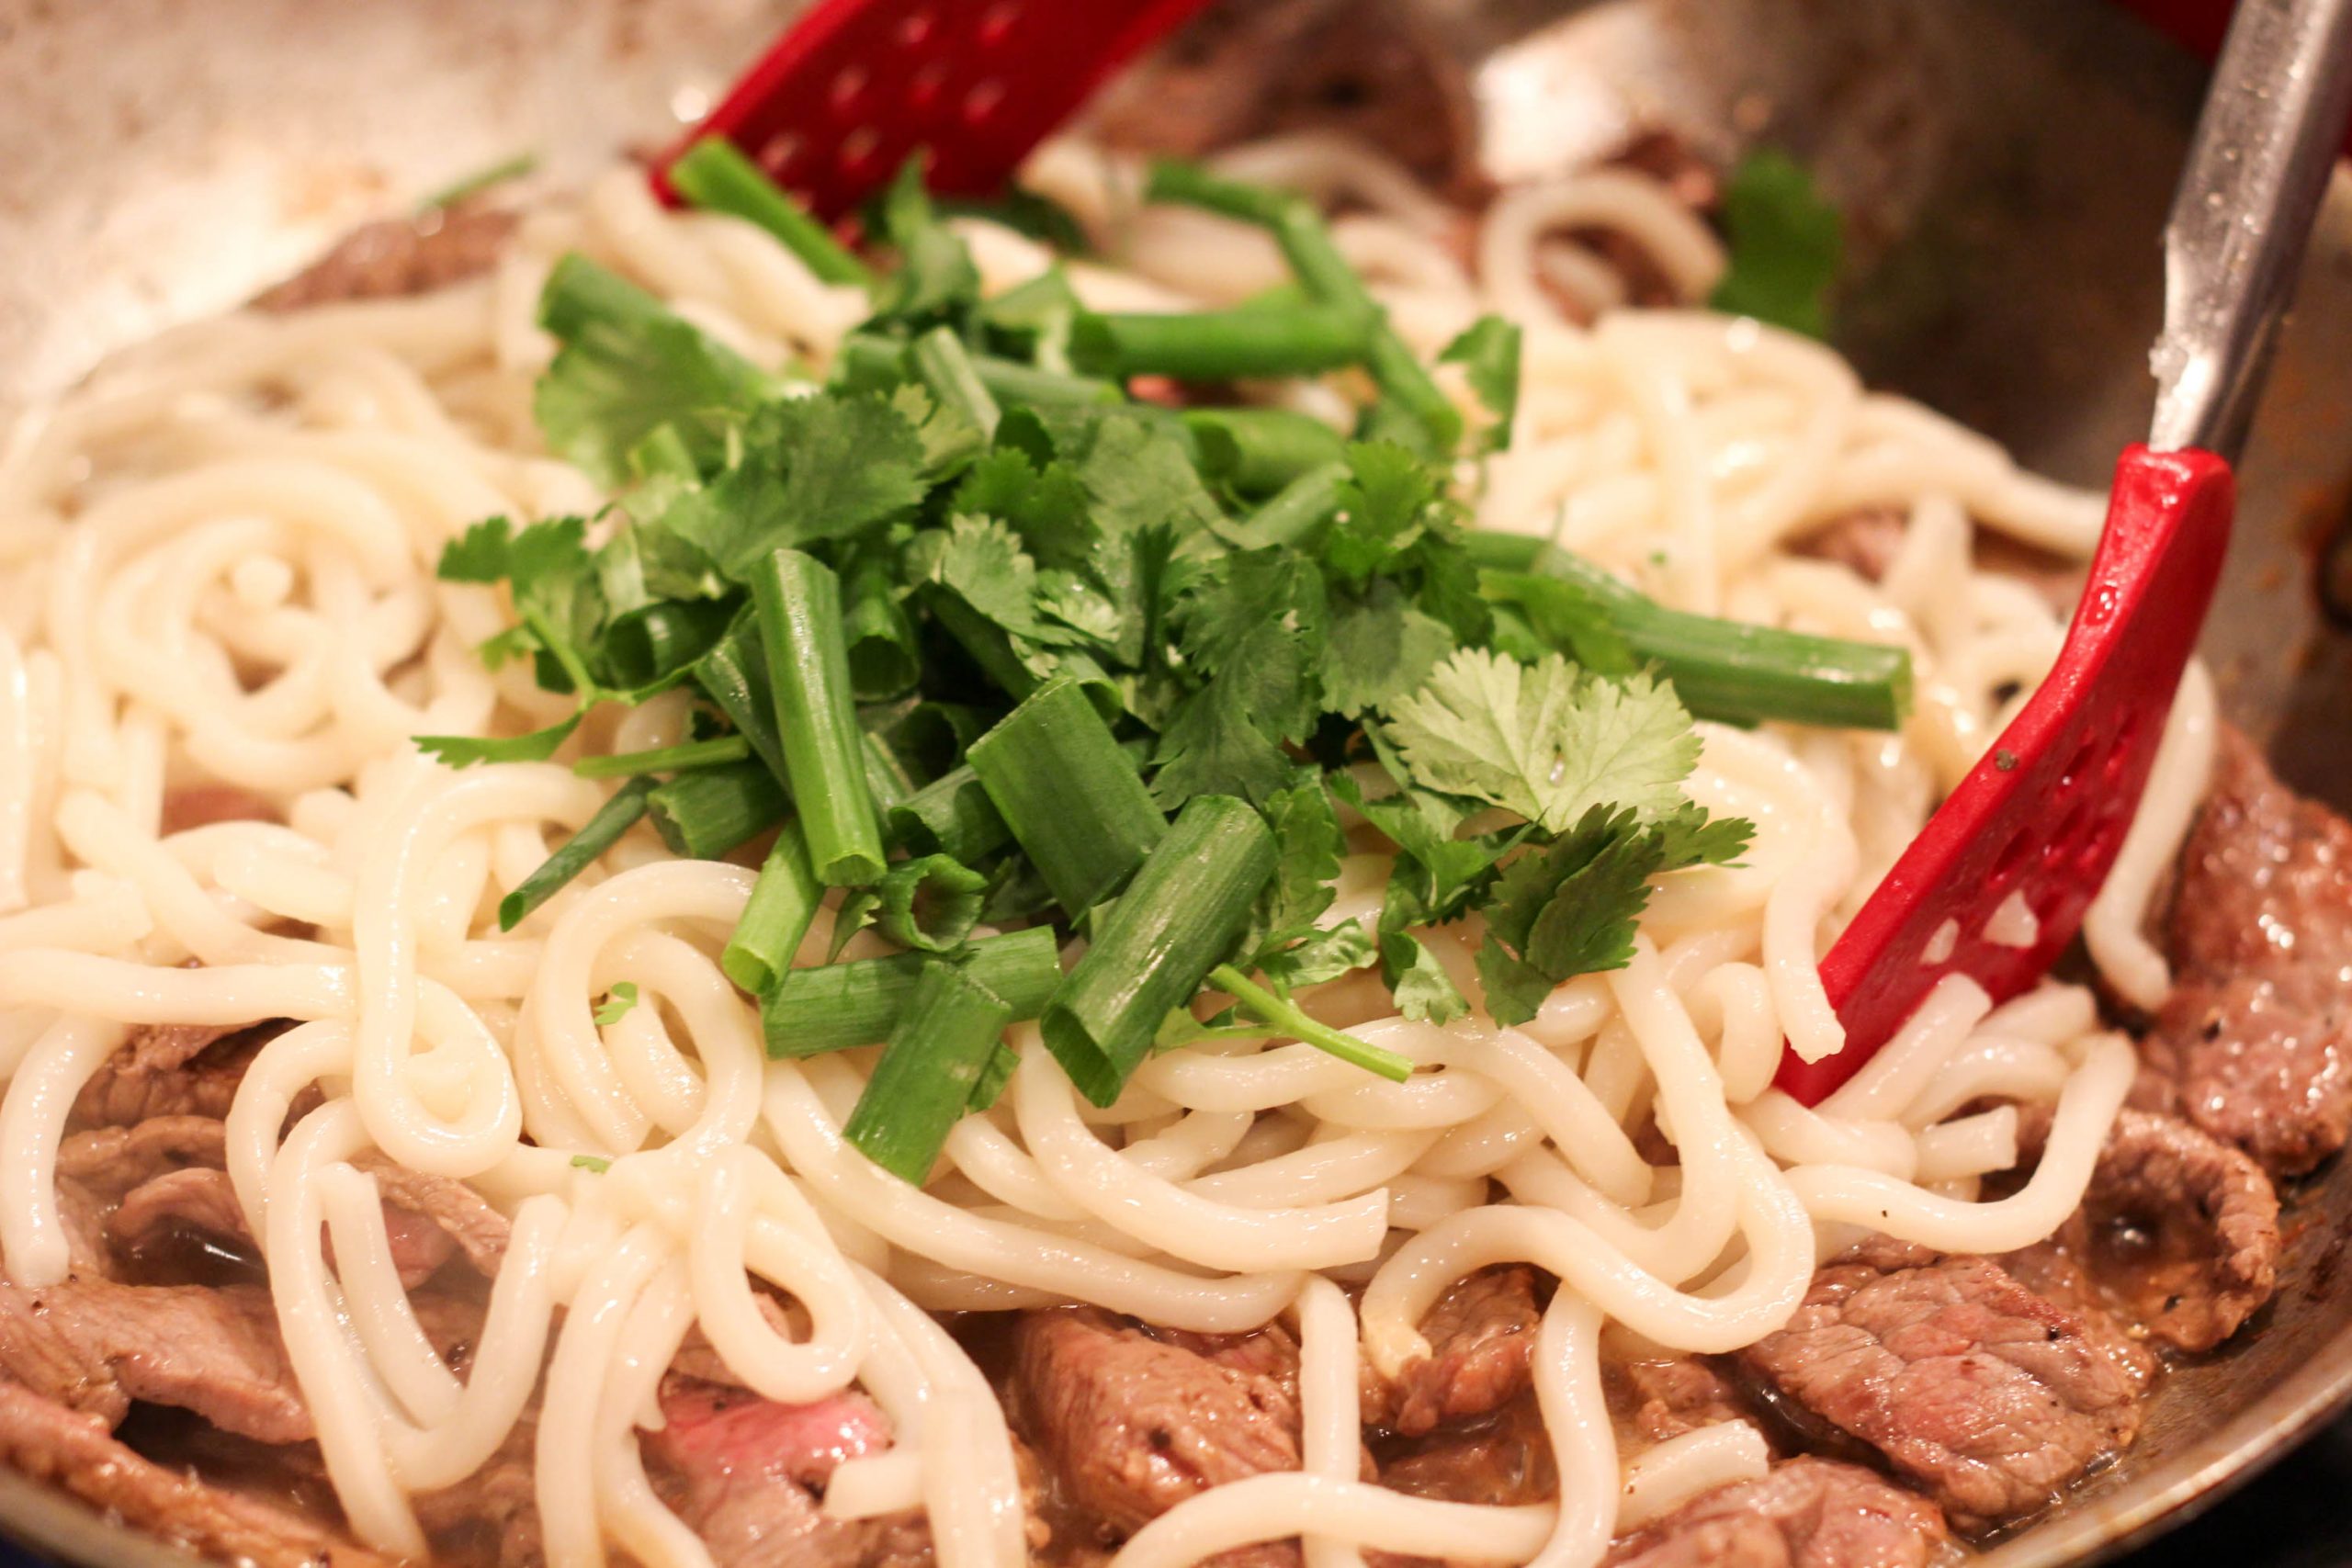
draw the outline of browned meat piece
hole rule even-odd
[[[2126,1108],[2109,1134],[2083,1203],[2058,1239],[2066,1251],[2087,1265],[2098,1284],[2154,1337],[2182,1350],[2206,1351],[2227,1338],[2274,1293],[2280,1246],[2278,1197],[2268,1178],[2251,1157],[2175,1117]],[[2028,1120],[2020,1137],[2028,1159],[2037,1158],[2048,1124],[2046,1114]],[[2029,1286],[2073,1309],[2065,1296],[2030,1279]]]
[[[1462,1426],[1442,1427],[1423,1437],[1384,1444],[1378,1480],[1392,1490],[1440,1500],[1500,1506],[1544,1501],[1557,1495],[1557,1474],[1539,1409],[1532,1393],[1522,1393],[1489,1417]]]
[[[1269,6],[1253,0],[1222,0],[1151,59],[1119,77],[1098,102],[1094,128],[1107,142],[1191,156],[1238,142],[1289,131],[1325,130],[1370,145],[1457,197],[1476,194],[1476,120],[1464,71],[1408,0],[1314,0],[1311,4]]]
[[[1752,1414],[1739,1392],[1710,1361],[1690,1355],[1661,1359],[1604,1362],[1604,1381],[1623,1456],[1626,1457],[1656,1444],[1723,1421],[1750,1418]]]
[[[1954,1554],[1944,1519],[1935,1506],[1862,1468],[1805,1456],[1778,1465],[1764,1478],[1720,1486],[1613,1544],[1605,1563],[1622,1568],[1921,1568]]]
[[[1845,566],[1866,581],[1880,581],[1894,561],[1909,522],[1905,508],[1891,503],[1860,507],[1811,527],[1789,543],[1791,553]]]
[[[161,1253],[191,1234],[232,1243],[243,1255],[257,1256],[240,1204],[225,1171],[197,1168],[169,1172],[141,1184],[124,1195],[107,1224],[113,1242],[130,1257]]]
[[[56,1184],[60,1221],[68,1239],[69,1272],[74,1278],[113,1279],[116,1272],[107,1230],[107,1206],[106,1201],[74,1179],[61,1177]]]
[[[1017,1427],[1044,1461],[1062,1498],[1111,1532],[1099,1545],[1111,1546],[1167,1509],[1211,1486],[1259,1473],[1298,1469],[1300,1416],[1295,1393],[1295,1348],[1279,1329],[1265,1330],[1235,1351],[1242,1364],[1200,1353],[1201,1338],[1175,1343],[1137,1324],[1091,1307],[1023,1313],[1016,1327],[1011,1412]],[[1295,1562],[1295,1545],[1281,1543],[1223,1555],[1221,1563]],[[1268,1371],[1277,1362],[1287,1363],[1287,1377]]]
[[[75,1412],[0,1379],[0,1462],[39,1482],[53,1483],[108,1515],[206,1559],[262,1568],[393,1568],[390,1561],[349,1542],[298,1514],[202,1483],[190,1474],[152,1462],[112,1438],[104,1420]]]
[[[238,786],[220,784],[197,784],[171,790],[164,796],[160,832],[165,836],[216,824],[237,821],[275,821],[277,815],[268,801],[254,792]]]
[[[412,1259],[421,1267],[424,1254],[439,1247],[445,1258],[448,1251],[436,1237],[446,1239],[485,1278],[494,1278],[511,1236],[511,1221],[463,1182],[412,1170],[380,1156],[364,1156],[356,1163],[375,1176],[384,1201],[395,1258],[402,1260],[405,1278]]]
[[[219,1121],[226,1117],[245,1068],[264,1043],[287,1026],[273,1022],[233,1028],[169,1025],[135,1030],[124,1047],[103,1064],[78,1095],[69,1121],[76,1128],[135,1125],[158,1117],[196,1116]]]
[[[78,1181],[94,1193],[112,1201],[155,1179],[191,1168],[220,1169],[225,1167],[225,1127],[218,1119],[192,1116],[159,1116],[128,1126],[103,1126],[68,1135],[61,1145],[56,1163],[59,1176]]]
[[[2225,728],[2208,799],[2181,854],[2167,933],[2177,983],[2143,1048],[2156,1081],[2143,1083],[2143,1098],[2250,1152],[2274,1173],[2301,1174],[2342,1147],[2352,1126],[2352,1062],[2347,1062],[2347,970],[2352,970],[2352,823],[2280,784],[2251,740]]]
[[[262,310],[284,311],[344,301],[395,298],[429,292],[482,273],[494,264],[517,220],[513,211],[459,209],[433,212],[422,218],[380,220],[355,229],[311,265],[257,297],[254,303]]]
[[[890,1438],[888,1420],[870,1400],[853,1391],[808,1405],[786,1406],[744,1392],[673,1376],[661,1395],[665,1427],[645,1438],[650,1455],[668,1472],[683,1518],[707,1544],[720,1568],[909,1568],[930,1561],[929,1529],[914,1514],[862,1521],[833,1520],[820,1513],[817,1502],[834,1469],[844,1460],[888,1449]]]
[[[1431,1355],[1404,1367],[1393,1385],[1381,1386],[1367,1370],[1364,1405],[1367,1422],[1408,1436],[1425,1433],[1442,1423],[1491,1415],[1529,1385],[1533,1342],[1541,1319],[1535,1302],[1533,1271],[1521,1264],[1485,1269],[1456,1282],[1439,1300],[1419,1326],[1431,1348]]]
[[[1783,1329],[1742,1352],[1741,1359],[1779,1409],[1798,1423],[1826,1427],[1878,1448],[1899,1472],[1917,1482],[1961,1529],[1972,1529],[2035,1511],[2048,1504],[2093,1463],[2127,1447],[2139,1429],[2148,1368],[2126,1364],[2082,1319],[2030,1292],[1989,1258],[1951,1257],[1879,1238],[1819,1269],[1805,1302]]]
[[[542,1538],[536,1504],[534,1464],[537,1422],[535,1400],[533,1410],[524,1415],[483,1468],[456,1484],[414,1495],[413,1500],[420,1523],[440,1553],[454,1562],[489,1562],[502,1568],[543,1568]]]
[[[312,1435],[311,1422],[288,1368],[269,1296],[260,1288],[137,1287],[77,1278],[45,1289],[0,1284],[0,1377],[115,1426],[134,1400],[181,1407],[230,1432],[272,1443],[301,1442]]]

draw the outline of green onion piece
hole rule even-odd
[[[1043,1040],[1083,1093],[1097,1105],[1109,1106],[1149,1050],[1166,1015],[1187,1003],[1247,928],[1253,902],[1274,873],[1278,858],[1274,837],[1256,810],[1233,796],[1204,795],[1192,798],[1107,915],[1098,915],[1092,944],[1047,1005],[1042,1019]]]
[[[461,176],[419,200],[417,210],[419,217],[453,208],[497,186],[526,177],[537,170],[541,160],[537,152],[523,151]]]
[[[933,854],[893,863],[882,878],[876,923],[883,935],[902,948],[941,953],[953,952],[963,944],[977,923],[989,877],[944,854]]]
[[[860,747],[864,775],[877,815],[877,824],[888,810],[915,792],[918,786],[903,761],[882,737],[871,732],[860,731]]]
[[[1679,612],[1657,604],[1609,573],[1540,538],[1475,530],[1461,536],[1472,559],[1484,567],[1544,574],[1570,582],[1600,604],[1635,660],[1657,665],[1693,716],[1737,724],[1781,720],[1829,727],[1898,729],[1911,708],[1912,675],[1908,652],[1901,648],[1812,636]]]
[[[1340,433],[1310,415],[1283,409],[1235,408],[1188,410],[1181,417],[1194,437],[1203,470],[1244,495],[1268,495],[1344,458],[1345,442]]]
[[[499,907],[500,929],[510,931],[526,917],[596,860],[646,813],[655,782],[648,777],[630,780],[597,810],[577,833],[503,899]]]
[[[1021,1055],[1009,1045],[1001,1043],[983,1067],[967,1103],[967,1109],[974,1112],[984,1112],[994,1105],[1018,1068]]]
[[[902,606],[889,552],[877,548],[859,551],[844,569],[842,586],[848,667],[856,699],[868,703],[893,699],[914,689],[921,673],[921,657],[916,629]]]
[[[762,761],[780,781],[785,775],[785,762],[764,657],[752,610],[747,607],[720,639],[694,663],[695,682],[717,705]]]
[[[972,768],[967,765],[955,770],[889,807],[886,817],[892,843],[912,854],[945,854],[963,863],[972,865],[1011,841],[1012,833]]]
[[[784,825],[763,865],[745,909],[721,954],[721,970],[741,988],[754,995],[763,994],[788,967],[813,919],[823,892],[811,866],[805,840],[796,822]]]
[[[778,549],[752,570],[752,586],[785,761],[785,776],[800,808],[802,827],[819,879],[829,886],[865,886],[882,875],[884,857],[849,679],[838,580],[820,560],[798,550]]]
[[[969,749],[967,761],[1006,823],[1065,910],[1081,912],[1114,895],[1167,832],[1167,823],[1133,763],[1078,683],[1059,677],[1042,687]]]
[[[723,635],[731,615],[727,607],[711,601],[669,602],[655,603],[617,616],[605,631],[605,645],[622,684],[632,687],[649,685],[697,659]]]
[[[1116,404],[1125,401],[1125,393],[1116,382],[1033,367],[1010,358],[986,354],[970,354],[970,361],[982,386],[1000,406],[1063,407]],[[844,338],[835,358],[835,376],[842,385],[857,390],[885,390],[913,378],[904,346],[894,339],[861,333]]]
[[[576,775],[587,778],[623,777],[637,774],[679,773],[745,760],[752,756],[749,742],[741,736],[722,736],[709,739],[632,752],[584,758],[571,765]]]
[[[1365,360],[1380,389],[1426,429],[1438,451],[1451,454],[1463,439],[1463,418],[1426,367],[1394,331],[1355,272],[1340,254],[1320,215],[1306,198],[1222,178],[1195,164],[1164,160],[1153,164],[1146,189],[1146,200],[1176,202],[1208,209],[1269,229],[1306,290],[1321,305],[1361,314],[1369,324]]]
[[[672,852],[689,859],[718,860],[782,821],[791,809],[791,798],[763,761],[747,761],[681,773],[652,791],[649,800],[654,826]]]
[[[762,1001],[762,1022],[768,1053],[772,1057],[799,1057],[883,1042],[893,1033],[910,999],[927,956],[912,953],[785,971]],[[963,969],[1007,1002],[1013,1021],[1036,1018],[1063,979],[1056,939],[1050,928],[1038,927],[975,940],[959,957]]]
[[[860,717],[868,733],[880,739],[911,778],[933,781],[956,769],[970,742],[986,731],[1001,715],[957,704],[922,699],[862,711]]]
[[[1369,352],[1372,318],[1359,310],[1306,304],[1285,310],[1257,306],[1205,312],[1085,314],[1074,320],[1071,335],[1071,356],[1079,369],[1112,377],[1158,374],[1193,381],[1312,374],[1363,361]]]
[[[537,303],[537,323],[554,336],[568,343],[579,337],[589,326],[598,322],[637,325],[677,319],[656,296],[574,251],[560,257],[551,269]]]
[[[872,272],[797,201],[728,141],[716,135],[703,138],[672,164],[667,175],[673,187],[696,208],[730,213],[766,230],[820,279],[828,283],[869,287],[874,280]]]
[[[951,1129],[963,1117],[1012,1016],[1007,1002],[956,964],[935,959],[924,963],[911,997],[844,1128],[843,1136],[876,1164],[911,1184],[921,1185],[929,1174]]]
[[[943,325],[922,333],[912,343],[908,355],[919,379],[940,405],[955,410],[979,430],[984,438],[992,439],[1001,415],[999,406],[982,380],[969,352],[953,329]]]
[[[1309,469],[1294,479],[1245,522],[1222,527],[1217,531],[1229,541],[1247,550],[1295,544],[1339,512],[1343,487],[1351,480],[1351,471],[1344,461],[1332,461]]]
[[[992,684],[1017,698],[1027,698],[1047,682],[1025,662],[1004,628],[977,611],[951,591],[926,591],[923,601],[935,621],[956,639]],[[1077,648],[1053,650],[1057,664],[1055,678],[1075,681],[1099,712],[1107,718],[1123,711],[1123,699],[1118,686],[1090,654]]]
[[[1410,1059],[1317,1021],[1295,1004],[1252,980],[1233,964],[1222,964],[1209,972],[1208,983],[1234,997],[1241,1008],[1272,1028],[1392,1081],[1402,1082],[1410,1077],[1415,1067]]]

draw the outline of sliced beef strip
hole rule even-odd
[[[1828,1460],[1803,1456],[1778,1465],[1761,1479],[1734,1483],[1704,1493],[1652,1524],[1616,1540],[1604,1562],[1611,1568],[1923,1568],[1956,1554],[1944,1520],[1937,1506],[1866,1469]]]
[[[358,1168],[375,1175],[389,1219],[396,1224],[391,1236],[396,1258],[402,1257],[403,1240],[421,1249],[435,1244],[426,1241],[427,1234],[443,1236],[485,1278],[495,1278],[511,1236],[511,1221],[462,1181],[412,1170],[382,1156],[370,1154],[356,1161]]]
[[[2346,1034],[2352,1012],[2352,823],[2281,785],[2250,739],[2226,727],[2221,736],[2211,791],[2180,857],[2165,932],[2176,984],[2142,1049],[2151,1069],[2135,1098],[2151,1109],[2172,1109],[2215,1137],[2245,1148],[2274,1174],[2301,1174],[2336,1151],[2352,1130],[2352,1058]]]
[[[1789,542],[1792,554],[1845,566],[1864,581],[1875,583],[1883,580],[1899,552],[1908,524],[1907,509],[1894,503],[1864,505],[1814,525]]]
[[[420,1522],[440,1556],[496,1563],[498,1568],[542,1568],[544,1557],[534,1482],[537,1422],[535,1410],[515,1424],[492,1457],[472,1474],[453,1485],[419,1494],[412,1498]]]
[[[1493,1414],[1529,1385],[1534,1339],[1542,1318],[1535,1301],[1533,1270],[1523,1265],[1507,1265],[1472,1274],[1447,1289],[1419,1326],[1430,1346],[1430,1354],[1405,1366],[1392,1382],[1383,1383],[1366,1369],[1363,1404],[1367,1422],[1407,1436],[1424,1434],[1441,1424]]]
[[[1988,1258],[1944,1256],[1879,1237],[1818,1269],[1806,1299],[1784,1328],[1741,1352],[1740,1360],[1781,1414],[1868,1442],[1940,1505],[1957,1528],[1972,1530],[2041,1509],[2094,1464],[2126,1448],[2138,1432],[2150,1366],[2127,1362],[2077,1315],[2034,1293]]]
[[[2056,1240],[2061,1250],[2087,1268],[2098,1286],[2153,1337],[2177,1349],[2199,1353],[2220,1344],[2275,1293],[2280,1243],[2278,1194],[2266,1173],[2249,1156],[2172,1115],[2125,1109],[2109,1133],[2082,1204]],[[2029,1161],[2037,1158],[2048,1127],[2047,1112],[2027,1118],[2020,1129],[2021,1151]],[[2029,1279],[2029,1286],[2072,1308],[2066,1297]]]
[[[126,1286],[91,1278],[40,1288],[0,1284],[0,1382],[14,1382],[42,1396],[115,1426],[136,1400],[188,1409],[222,1429],[266,1442],[288,1443],[311,1438],[313,1427],[287,1360],[269,1295],[256,1287]]]
[[[434,212],[418,219],[384,220],[355,229],[310,266],[257,297],[254,303],[264,310],[285,311],[345,301],[394,298],[426,293],[485,272],[494,264],[516,225],[516,214],[504,210],[461,208]]]
[[[1504,1506],[1544,1501],[1558,1494],[1557,1474],[1541,1414],[1532,1392],[1523,1392],[1491,1416],[1467,1424],[1443,1427],[1420,1438],[1385,1440],[1380,1445],[1379,1482],[1393,1490],[1439,1500]]]
[[[193,784],[169,790],[163,800],[160,831],[165,837],[194,829],[234,821],[276,821],[277,811],[264,796],[240,786],[222,784]]]
[[[74,1128],[136,1125],[159,1117],[195,1116],[220,1122],[226,1117],[243,1073],[264,1043],[288,1026],[273,1021],[233,1028],[205,1026],[150,1026],[135,1032],[124,1046],[96,1070],[77,1097],[68,1122]]]
[[[110,1436],[106,1419],[72,1409],[0,1378],[0,1464],[67,1491],[99,1510],[157,1538],[208,1559],[261,1568],[393,1568],[391,1562],[342,1538],[313,1519],[198,1480],[193,1474],[151,1461]]]
[[[1200,1353],[1202,1341],[1174,1342],[1135,1322],[1092,1307],[1024,1312],[1015,1325],[1010,1414],[1051,1475],[1057,1499],[1103,1529],[1103,1540],[1073,1545],[1112,1546],[1159,1514],[1213,1486],[1258,1473],[1298,1469],[1300,1416],[1295,1392],[1295,1346],[1281,1329],[1268,1329],[1238,1351],[1241,1364]],[[1281,1542],[1221,1555],[1220,1565],[1295,1562],[1295,1543]]]
[[[1713,1361],[1694,1356],[1666,1356],[1604,1361],[1603,1380],[1622,1456],[1628,1458],[1646,1448],[1720,1422],[1753,1418],[1754,1414],[1737,1386]]]
[[[686,1523],[707,1544],[719,1568],[899,1568],[930,1562],[929,1529],[915,1514],[854,1521],[831,1518],[819,1509],[825,1483],[842,1461],[886,1450],[891,1441],[888,1419],[864,1394],[852,1391],[808,1405],[787,1406],[740,1390],[674,1376],[665,1380],[661,1400],[665,1426],[644,1439]]]
[[[1222,0],[1149,59],[1114,81],[1093,110],[1093,130],[1110,143],[1192,156],[1239,142],[1291,131],[1319,130],[1374,148],[1442,190],[1460,197],[1477,194],[1476,116],[1464,69],[1408,0],[1313,0],[1310,4],[1269,6],[1253,0]]]
[[[75,1180],[100,1197],[116,1201],[130,1190],[156,1179],[192,1168],[220,1170],[225,1167],[225,1126],[221,1121],[205,1116],[156,1116],[131,1125],[107,1125],[69,1134],[61,1145],[55,1168],[61,1177]]]
[[[74,1278],[112,1280],[118,1273],[107,1230],[108,1207],[105,1200],[76,1180],[61,1177],[56,1184],[59,1216],[68,1242],[69,1272]]]

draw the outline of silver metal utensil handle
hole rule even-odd
[[[2166,276],[2165,324],[2151,357],[2159,389],[2149,445],[2160,450],[2198,446],[2234,460],[2242,447],[2279,317],[2291,296],[2301,258],[2352,108],[2352,0],[2240,0],[2199,120],[2164,236]]]

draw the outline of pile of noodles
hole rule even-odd
[[[634,1434],[690,1327],[754,1391],[797,1404],[859,1384],[894,1421],[896,1447],[841,1466],[822,1506],[845,1517],[923,1506],[945,1568],[1026,1560],[1013,1450],[998,1400],[930,1312],[1083,1301],[1186,1331],[1235,1332],[1294,1313],[1303,1343],[1304,1469],[1212,1489],[1142,1529],[1117,1563],[1171,1566],[1247,1540],[1303,1535],[1314,1568],[1358,1562],[1358,1548],[1590,1564],[1614,1533],[1767,1463],[1761,1434],[1732,1421],[1657,1446],[1621,1473],[1600,1388],[1601,1342],[1720,1353],[1770,1332],[1801,1297],[1818,1257],[1870,1228],[1942,1250],[1993,1254],[2044,1239],[2075,1207],[2135,1064],[2082,988],[2049,986],[1996,1010],[1966,980],[1946,981],[1893,1047],[1816,1111],[1769,1089],[1783,1037],[1811,1056],[1839,1043],[1815,959],[2055,655],[2063,615],[2033,587],[1971,564],[1979,529],[2076,558],[2094,543],[2102,502],[2020,472],[1996,446],[1907,401],[1871,393],[1821,344],[1700,311],[1623,310],[1618,277],[1561,231],[1614,229],[1642,245],[1684,297],[1701,298],[1724,264],[1716,240],[1649,178],[1600,170],[1505,194],[1478,221],[1465,268],[1458,215],[1361,150],[1297,138],[1227,154],[1227,169],[1333,199],[1342,248],[1425,355],[1487,309],[1528,326],[1516,443],[1468,482],[1482,526],[1552,536],[1677,606],[1910,647],[1920,700],[1901,734],[1708,727],[1693,798],[1758,826],[1746,863],[1665,878],[1630,966],[1566,985],[1524,1029],[1408,1022],[1362,974],[1312,995],[1313,1010],[1427,1069],[1392,1085],[1299,1044],[1227,1042],[1158,1055],[1109,1111],[1091,1107],[1023,1024],[1023,1065],[999,1107],[959,1126],[925,1189],[872,1168],[841,1136],[873,1053],[769,1062],[752,1008],[716,963],[753,874],[672,857],[642,829],[509,935],[494,908],[606,794],[559,763],[442,769],[407,744],[413,733],[514,733],[559,716],[525,669],[487,670],[474,650],[503,625],[492,590],[434,581],[440,546],[477,518],[596,511],[602,498],[536,442],[529,390],[549,351],[530,310],[552,259],[582,249],[767,366],[821,369],[865,305],[733,219],[662,212],[628,170],[528,217],[494,275],[425,298],[206,321],[146,344],[16,431],[0,468],[0,1259],[18,1284],[55,1281],[68,1268],[52,1167],[74,1093],[137,1025],[294,1020],[252,1063],[229,1117],[229,1165],[338,1497],[368,1544],[423,1555],[410,1494],[458,1483],[489,1459],[537,1395],[536,1490],[550,1563],[707,1564],[709,1554],[649,1486]],[[1416,1324],[1452,1280],[1507,1259],[1557,1276],[1534,1358],[1561,1503],[1512,1510],[1416,1499],[1359,1482],[1358,1358],[1389,1373],[1422,1348]],[[1129,310],[1238,299],[1283,276],[1263,238],[1196,213],[1134,210],[1131,168],[1084,147],[1042,153],[1030,179],[1080,214],[1120,265],[1071,267],[1088,302]],[[515,1222],[468,1379],[433,1354],[396,1275],[373,1179],[354,1162],[366,1152],[471,1184]],[[2120,996],[2153,1003],[2167,981],[2138,919],[2201,790],[2213,724],[2211,687],[2192,672],[2121,864],[2090,920],[2091,951]],[[1876,504],[1908,513],[1904,543],[1880,583],[1784,548],[1812,524]],[[162,832],[166,797],[196,784],[253,792],[277,816]],[[639,750],[680,740],[687,713],[675,696],[604,721],[587,750]],[[1980,1201],[1979,1178],[2015,1164],[2019,1107],[2048,1106],[2055,1123],[2035,1173],[2012,1196]],[[978,222],[962,225],[992,287],[1039,269],[1031,242]],[[1387,864],[1361,828],[1330,921],[1375,910]],[[1423,933],[1474,999],[1475,921]],[[1341,388],[1288,383],[1250,396],[1343,417]],[[789,1338],[759,1309],[754,1276],[799,1303]],[[645,1000],[602,1028],[591,1008],[623,980]]]

